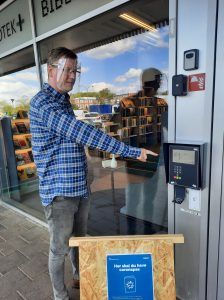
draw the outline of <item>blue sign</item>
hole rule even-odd
[[[153,278],[152,254],[120,254],[112,255],[107,255],[107,278],[108,296],[108,300],[154,300]]]

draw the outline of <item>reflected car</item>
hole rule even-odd
[[[86,113],[85,114],[85,118],[101,119],[100,118],[100,114],[96,112],[88,112]]]
[[[87,112],[89,113],[85,113],[85,115],[84,119],[87,120],[91,120],[95,125],[99,125],[102,124],[101,115],[99,113],[95,112]]]
[[[100,114],[96,112],[88,112],[84,114],[85,115],[81,117],[77,117],[77,119],[90,124],[99,128],[100,127],[102,127],[102,122]]]

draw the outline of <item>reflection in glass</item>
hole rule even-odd
[[[36,68],[29,68],[1,78],[0,81],[5,90],[2,91],[2,96],[0,106],[1,117],[0,122],[0,170],[1,200],[43,220],[43,211],[40,202],[38,190],[38,180],[36,172],[36,168],[33,160],[30,129],[29,128],[29,117],[28,113],[29,109],[29,102],[33,95],[37,93],[39,86],[36,72]]]
[[[149,157],[147,163],[142,163],[136,160],[116,157],[117,168],[102,168],[102,160],[112,159],[109,154],[95,149],[86,149],[89,160],[89,182],[92,193],[91,209],[88,226],[88,234],[94,235],[141,234],[162,233],[167,232],[167,186],[165,182],[165,176],[162,145],[167,139],[168,123],[168,106],[167,99],[168,79],[167,75],[168,65],[168,27],[162,27],[153,33],[147,32],[120,40],[79,54],[79,59],[81,66],[81,72],[78,76],[74,87],[70,94],[70,98],[74,111],[74,117],[85,122],[89,123],[112,136],[131,146],[148,148],[159,153],[159,158]],[[32,165],[27,168],[23,166],[32,158],[22,154],[25,150],[29,154],[29,136],[26,136],[24,141],[20,141],[15,136],[11,141],[14,150],[17,180],[19,184],[7,184],[9,176],[6,172],[0,177],[5,185],[4,194],[6,201],[44,220],[43,212],[38,193],[38,180],[33,176],[35,172]],[[21,83],[29,87],[30,94],[25,95],[28,89],[24,88],[24,93],[18,90],[17,95],[24,95],[28,99],[37,92],[37,77],[34,81],[34,68],[14,75],[16,79],[21,78]],[[42,76],[45,82],[47,81],[46,65],[42,64]],[[17,99],[15,94],[8,94],[8,99]],[[25,130],[21,123],[19,130]],[[11,130],[15,130],[13,120]],[[17,117],[18,110],[15,115],[9,118]],[[13,104],[16,108],[16,100]],[[29,81],[33,78],[33,82]]]
[[[152,34],[148,32],[81,53],[79,57],[82,67],[82,71],[79,83],[71,93],[71,103],[76,104],[78,108],[98,112],[101,120],[94,125],[127,144],[137,147],[142,147],[150,149],[159,153],[159,158],[149,157],[147,163],[142,163],[136,160],[117,157],[117,169],[101,168],[102,159],[111,159],[110,155],[94,149],[88,149],[89,157],[89,171],[91,179],[92,203],[88,227],[89,235],[143,234],[160,233],[167,232],[168,221],[167,212],[167,187],[165,177],[162,143],[167,140],[168,124],[168,114],[167,95],[168,79],[167,75],[168,63],[168,28],[166,27],[157,31],[153,45],[148,43]],[[111,106],[111,112],[104,113],[103,108],[105,104]],[[92,104],[87,102],[88,97],[95,97],[96,102]],[[104,98],[99,97],[101,91],[106,92]],[[157,42],[163,40],[159,48]],[[85,106],[82,106],[81,97],[83,102]],[[85,117],[82,121],[88,121]]]

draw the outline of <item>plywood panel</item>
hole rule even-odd
[[[131,240],[129,235],[129,240],[119,240],[118,237],[104,240],[101,238],[99,242],[98,239],[86,241],[84,240],[79,243],[80,271],[80,296],[81,300],[107,300],[107,291],[106,258],[107,254],[143,253],[151,253],[153,261],[154,283],[154,290],[155,300],[176,300],[175,285],[174,266],[173,247],[173,243],[172,239],[162,240],[160,239],[156,240]]]

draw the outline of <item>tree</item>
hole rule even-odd
[[[75,98],[88,97],[94,97],[98,98],[98,93],[96,92],[78,92],[80,93],[71,94],[70,97],[71,100]]]
[[[105,102],[106,99],[111,100],[114,96],[115,94],[111,92],[108,88],[106,88],[100,91],[99,92],[99,96],[100,102],[101,104]]]
[[[1,112],[10,116],[15,113],[16,109],[10,104],[4,104],[2,105],[1,106]]]
[[[7,116],[12,116],[12,115],[17,113],[20,109],[21,110],[29,111],[30,104],[29,103],[30,100],[26,97],[25,99],[25,97],[16,101],[16,105],[9,104],[4,101],[0,101],[0,111],[4,114],[9,115]]]
[[[71,103],[73,110],[79,110],[79,109],[78,105]]]

